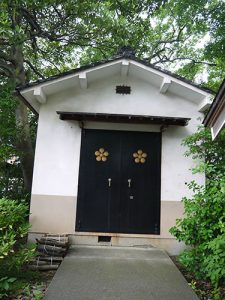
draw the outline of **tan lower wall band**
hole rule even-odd
[[[32,195],[31,200],[30,218],[31,228],[31,232],[42,233],[47,233],[74,234],[75,232],[76,210],[77,198],[72,196],[39,195]],[[178,201],[161,201],[161,221],[160,228],[161,226],[161,231],[160,235],[147,235],[147,237],[156,238],[173,238],[169,232],[170,228],[175,225],[176,219],[182,217],[183,213],[183,204]],[[100,235],[99,233],[89,233],[91,234]]]

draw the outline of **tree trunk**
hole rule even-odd
[[[24,184],[26,192],[30,193],[31,192],[32,182],[33,171],[34,153],[31,140],[29,123],[28,120],[28,111],[26,106],[21,102],[19,102],[16,109],[16,113],[17,135],[17,140],[16,147],[19,153],[22,170],[24,180]]]
[[[16,108],[16,117],[17,135],[16,148],[19,153],[22,170],[24,180],[24,184],[26,192],[31,193],[33,170],[34,156],[34,152],[32,144],[30,129],[28,115],[28,109],[22,101],[18,101],[18,104]],[[26,83],[26,76],[24,66],[24,60],[23,56],[22,47],[19,45],[14,48],[14,57],[16,66],[15,71],[14,85],[22,85]]]

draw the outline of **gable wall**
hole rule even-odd
[[[159,88],[154,86],[149,83],[133,78],[127,77],[130,79],[121,79],[121,77],[115,77],[108,80],[92,83],[88,85],[88,89],[75,88],[62,93],[49,97],[47,105],[49,110],[57,108],[58,110],[87,112],[106,113],[110,113],[150,115],[180,117],[190,116],[190,111],[193,110],[193,106],[194,102],[187,101],[173,94],[168,93],[164,94],[159,94]],[[115,93],[116,85],[127,85],[131,86],[131,95],[120,95]],[[195,108],[195,115],[196,113],[196,105]]]

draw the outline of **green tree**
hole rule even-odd
[[[224,34],[225,3],[221,0],[204,0],[198,1],[173,0],[166,1],[156,10],[149,15],[145,6],[141,6],[139,10],[135,10],[129,15],[129,8],[132,12],[132,5],[128,8],[126,1],[115,1],[113,6],[110,6],[109,12],[114,19],[117,20],[118,27],[113,27],[114,33],[110,35],[101,48],[87,48],[81,57],[81,63],[85,64],[91,61],[95,61],[109,57],[115,54],[119,46],[128,45],[132,46],[136,51],[136,56],[141,59],[160,67],[168,69],[191,80],[195,80],[197,76],[203,73],[208,74],[201,79],[201,84],[208,86],[217,90],[225,74],[224,57]]]
[[[0,150],[0,198],[7,197],[13,199],[20,199],[27,198],[27,192],[24,187],[24,183],[22,170],[20,164],[19,158],[21,154],[19,150],[16,146],[18,137],[16,126],[16,118],[15,111],[18,103],[16,99],[12,96],[10,88],[6,86],[2,86],[2,89],[0,89],[0,141],[1,145]],[[35,142],[36,124],[36,119],[33,115],[29,114],[29,125],[31,132],[32,144],[33,146]]]

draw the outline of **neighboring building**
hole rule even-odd
[[[185,149],[181,144],[183,138],[195,132],[212,92],[175,75],[138,60],[128,52],[114,58],[39,81],[18,89],[19,97],[39,116],[31,202],[31,235],[47,232],[58,233],[69,233],[75,243],[89,244],[107,241],[114,245],[136,245],[150,244],[162,247],[172,253],[181,246],[170,234],[168,230],[183,213],[181,200],[183,196],[189,196],[190,192],[185,184],[194,179],[191,170],[194,161],[184,156]],[[204,176],[195,174],[195,180],[204,184]]]
[[[224,128],[225,124],[225,78],[222,83],[216,96],[215,97],[213,102],[203,122],[205,126],[211,128],[212,139],[214,140],[221,130]]]

